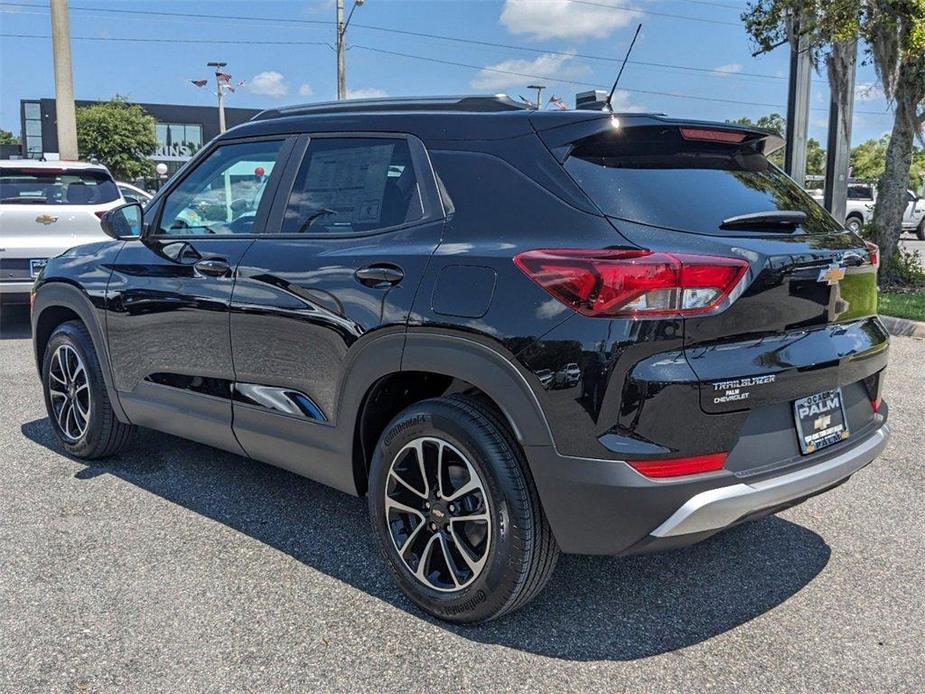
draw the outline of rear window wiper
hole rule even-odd
[[[772,226],[797,227],[806,221],[807,216],[805,212],[789,210],[773,210],[771,211],[757,212],[734,216],[724,219],[720,226],[724,228]]]

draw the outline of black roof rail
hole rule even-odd
[[[256,115],[250,120],[257,121],[299,115],[310,115],[365,112],[442,111],[475,112],[496,112],[529,110],[530,106],[515,101],[503,94],[489,95],[438,96],[432,97],[394,97],[363,99],[352,99],[301,105],[264,110]]]

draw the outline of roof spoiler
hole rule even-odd
[[[552,128],[539,133],[549,149],[560,162],[564,162],[578,141],[603,133],[618,130],[625,131],[635,127],[660,127],[677,128],[686,140],[702,140],[750,146],[767,156],[784,146],[786,141],[775,131],[721,122],[674,119],[660,114],[629,114],[605,114],[575,123]]]

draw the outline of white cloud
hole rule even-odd
[[[298,92],[300,96],[306,97],[310,96],[314,93],[311,85],[307,83],[304,83],[300,85]]]
[[[529,34],[533,39],[544,40],[559,38],[582,40],[589,38],[605,38],[618,28],[628,25],[640,14],[634,10],[627,8],[625,0],[595,0],[596,4],[585,4],[573,3],[568,0],[506,0],[500,16],[500,22],[513,34]]]
[[[645,106],[633,102],[632,98],[628,92],[618,89],[614,93],[611,103],[613,111],[619,113],[638,112],[642,112],[646,111]]]
[[[860,83],[856,85],[855,94],[855,100],[861,102],[872,101],[884,98],[884,94],[882,89],[878,84],[870,82],[872,83]]]
[[[734,63],[719,66],[714,69],[711,74],[715,76],[726,77],[741,72],[743,68],[742,64]]]
[[[380,98],[388,96],[386,91],[378,88],[368,87],[367,88],[351,89],[347,88],[346,99],[359,99]]]
[[[254,76],[246,85],[247,89],[253,93],[278,98],[289,94],[289,86],[284,82],[284,77],[281,73],[274,71],[264,71]]]
[[[477,74],[470,83],[474,89],[493,91],[515,86],[525,88],[532,78],[543,79],[550,83],[559,80],[573,80],[587,75],[591,72],[587,66],[571,64],[575,56],[562,54],[543,54],[532,60],[524,59],[512,59],[488,66]]]

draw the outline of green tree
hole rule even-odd
[[[12,134],[12,132],[0,129],[0,144],[20,144],[20,140]]]
[[[734,120],[726,120],[730,123],[752,127],[756,127],[773,131],[783,137],[786,132],[786,120],[780,113],[771,113],[760,117],[756,122],[746,117],[742,117]],[[806,171],[807,175],[823,175],[825,168],[825,151],[817,140],[812,138],[807,141],[807,158]],[[784,149],[779,149],[770,156],[769,160],[777,166],[783,169],[784,163]]]
[[[153,164],[148,157],[155,152],[157,144],[155,134],[155,119],[138,106],[118,96],[108,102],[103,102],[77,109],[77,132],[79,156],[84,160],[95,157],[109,168],[116,179],[129,180],[153,173]]]
[[[889,148],[890,136],[885,135],[879,139],[871,139],[853,148],[851,154],[851,160],[852,176],[873,181],[879,180],[884,173],[886,164],[887,153]],[[920,190],[923,184],[922,172],[925,171],[925,150],[913,146],[908,174],[907,187],[916,191]]]
[[[882,251],[881,278],[888,281],[892,259],[901,231],[901,220],[906,204],[905,190],[913,154],[914,139],[925,123],[925,0],[751,0],[742,17],[747,31],[762,53],[788,41],[794,41],[794,21],[799,21],[801,38],[808,43],[808,49],[816,66],[825,63],[833,96],[845,109],[853,107],[846,101],[855,43],[860,37],[865,43],[885,94],[894,104],[894,123],[886,153],[884,171],[878,182],[878,194],[873,217],[874,236]]]

